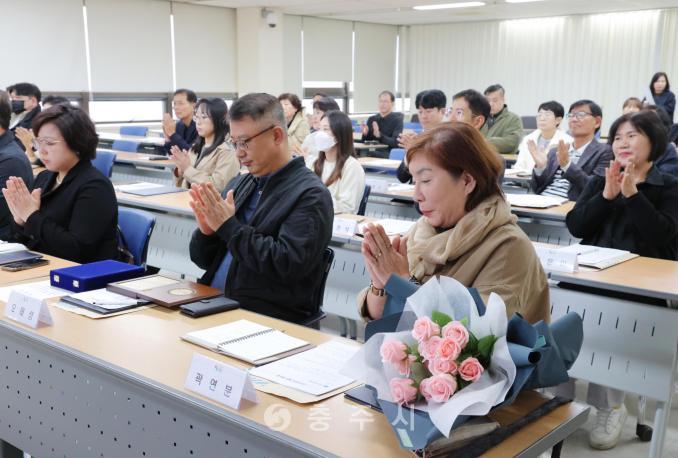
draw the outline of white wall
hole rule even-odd
[[[630,96],[641,96],[648,85],[652,74],[659,68],[665,68],[678,79],[676,36],[678,25],[678,10],[654,10],[610,14],[457,24],[447,24],[410,27],[407,55],[410,97],[422,89],[437,88],[444,90],[449,98],[462,89],[473,88],[482,92],[489,84],[500,83],[506,88],[508,108],[521,115],[533,115],[541,102],[554,99],[566,106],[578,99],[591,98],[603,107],[605,129],[620,114],[623,101]]]

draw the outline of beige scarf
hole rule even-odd
[[[408,243],[408,260],[411,274],[420,281],[424,281],[435,273],[437,268],[457,259],[467,252],[483,242],[489,233],[498,227],[517,220],[516,216],[511,214],[510,207],[502,196],[496,195],[483,200],[478,206],[468,213],[452,228],[439,234],[425,217],[420,218],[412,228],[407,235]]]

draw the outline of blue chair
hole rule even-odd
[[[353,125],[353,131],[356,133],[361,133],[362,131],[362,129],[360,125]]]
[[[121,135],[125,135],[145,137],[148,131],[148,127],[144,126],[121,126],[119,132]]]
[[[416,122],[406,122],[402,125],[404,129],[409,129],[414,131],[417,133],[421,133],[423,129],[420,123]]]
[[[371,186],[369,185],[365,185],[364,191],[357,213],[357,215],[363,216],[365,215],[366,207],[371,191]]]
[[[401,148],[395,148],[390,151],[389,155],[389,159],[394,160],[398,160],[402,161],[404,159],[405,155],[405,150]]]
[[[127,248],[134,257],[134,263],[139,266],[145,266],[150,238],[156,221],[152,213],[141,210],[122,207],[118,207],[118,224]]]
[[[103,175],[109,178],[112,176],[112,170],[116,155],[114,152],[106,151],[97,149],[95,158],[91,161],[93,166],[99,170]]]
[[[115,150],[129,152],[138,152],[139,146],[140,148],[140,143],[135,141],[125,140],[114,140],[112,144],[112,149]]]

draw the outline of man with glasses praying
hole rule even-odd
[[[333,206],[329,191],[315,174],[305,166],[304,157],[293,158],[288,146],[284,112],[277,98],[270,95],[252,93],[239,98],[230,109],[231,146],[240,162],[249,171],[230,181],[221,196],[211,183],[199,185],[193,184],[190,191],[191,205],[199,225],[190,242],[191,260],[206,271],[200,281],[223,290],[226,297],[237,300],[243,308],[284,320],[302,323],[315,313],[315,297],[322,281],[324,269],[323,255],[332,234]]]
[[[602,121],[602,110],[596,103],[590,100],[580,100],[571,104],[567,116],[568,120],[569,132],[573,139],[572,143],[568,144],[560,139],[558,146],[547,152],[534,150],[532,155],[535,163],[532,176],[531,185],[532,190],[537,194],[549,195],[567,198],[575,202],[593,174],[603,175],[613,156],[610,145],[599,143],[595,140],[595,134],[599,131]]]

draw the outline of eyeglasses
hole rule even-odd
[[[572,118],[573,118],[580,121],[584,119],[585,117],[589,116],[593,116],[591,113],[582,111],[578,111],[580,112],[571,112],[567,114],[567,117],[571,119]]]
[[[272,125],[267,128],[248,138],[240,140],[228,140],[227,142],[230,147],[235,150],[247,150],[249,145],[248,145],[250,141],[259,136],[271,130],[276,127],[276,125]]]
[[[62,142],[61,140],[56,140],[52,138],[36,138],[35,141],[39,147],[48,146],[50,147]]]
[[[208,115],[204,114],[195,114],[193,115],[193,119],[196,123],[200,122],[204,122],[210,119]]]

